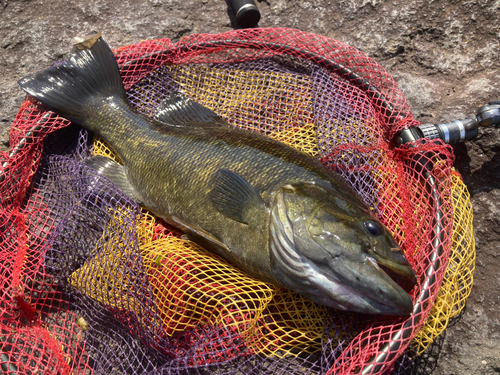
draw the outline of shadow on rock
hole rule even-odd
[[[473,159],[475,156],[473,152],[468,153],[467,148],[465,144],[457,144],[454,148],[456,158],[455,163],[455,167],[462,177],[469,190],[471,196],[481,192],[488,192],[494,189],[500,189],[500,152],[495,153],[491,159],[485,162],[477,169],[472,172],[471,164],[474,163]],[[471,158],[470,153],[473,154]]]

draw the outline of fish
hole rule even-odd
[[[413,303],[408,291],[416,284],[415,274],[404,253],[388,230],[335,171],[324,166],[320,161],[265,135],[232,126],[216,113],[178,91],[171,91],[156,109],[153,116],[145,116],[129,105],[115,56],[99,33],[81,39],[64,63],[30,75],[18,81],[21,88],[52,111],[105,139],[122,161],[123,165],[103,156],[92,156],[83,163],[107,178],[133,200],[181,231],[189,238],[255,278],[296,292],[319,304],[337,309],[370,314],[406,316],[413,311]]]

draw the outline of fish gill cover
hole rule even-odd
[[[388,228],[404,250],[417,275],[418,283],[410,294],[419,307],[409,318],[379,317],[327,309],[299,295],[249,277],[192,242],[138,206],[108,181],[80,162],[93,154],[115,157],[104,142],[27,98],[21,107],[10,134],[11,152],[0,154],[0,191],[1,371],[6,374],[98,374],[253,373],[269,374],[284,373],[402,373],[445,329],[449,319],[460,312],[471,290],[475,256],[470,199],[459,175],[452,170],[453,150],[442,143],[418,144],[398,149],[390,140],[405,126],[417,125],[397,85],[384,69],[358,50],[328,38],[289,29],[236,30],[218,35],[192,35],[173,45],[168,39],[146,41],[114,50],[130,104],[149,116],[169,93],[176,90],[218,113],[230,124],[280,140],[320,160],[340,174]]]

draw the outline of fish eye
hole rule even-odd
[[[383,234],[383,230],[381,224],[374,220],[368,220],[364,222],[364,224],[369,233],[373,236],[378,236]]]

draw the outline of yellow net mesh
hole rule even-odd
[[[140,252],[160,311],[165,334],[169,336],[200,324],[234,326],[252,352],[278,356],[293,354],[297,348],[310,353],[320,350],[326,309],[295,293],[280,289],[249,277],[194,243],[172,235],[149,213],[143,211],[136,228]],[[310,106],[312,92],[308,76],[274,72],[251,72],[228,69],[218,69],[199,66],[171,66],[166,68],[174,81],[188,96],[215,111],[230,122],[238,116],[243,105],[245,114],[255,112],[255,121],[250,117],[247,128],[256,129],[297,149],[314,157],[318,156],[317,136]],[[467,190],[459,176],[455,173],[452,177],[453,212],[454,218],[452,251],[441,289],[436,302],[425,324],[412,342],[412,346],[417,354],[421,354],[446,327],[449,319],[461,311],[472,287],[475,253],[472,229],[472,209]],[[119,275],[124,268],[122,262],[128,250],[123,245],[123,237],[131,234],[122,232],[122,222],[117,218],[108,227],[98,244],[102,248],[70,277],[70,283],[90,297],[110,306],[138,311],[142,308],[128,289],[128,283]],[[94,153],[118,159],[102,140],[96,137],[94,144]],[[273,105],[283,107],[282,118],[267,118],[266,113],[281,113],[267,108],[270,96],[284,100],[272,101]],[[384,184],[391,184],[396,179],[381,168],[372,177]],[[385,219],[391,222],[396,229],[404,227],[395,210],[394,215]],[[333,143],[344,141],[344,134],[336,134],[331,137]],[[380,197],[381,201],[399,200],[398,196]],[[372,142],[379,134],[366,136],[365,142]],[[235,85],[229,85],[228,81],[235,83],[239,90],[233,92]],[[402,237],[416,235],[403,232]],[[364,127],[351,125],[361,131]],[[380,189],[392,192],[396,189]],[[211,93],[207,96],[207,86]]]
[[[320,341],[323,331],[325,308],[317,305],[300,295],[257,280],[230,266],[226,262],[190,241],[167,234],[160,223],[148,212],[144,212],[138,220],[136,229],[141,256],[160,312],[165,334],[169,336],[203,324],[233,326],[253,352],[269,355],[286,355],[298,348],[312,352],[321,348]],[[130,258],[130,250],[122,246],[127,235],[119,228],[126,228],[122,217],[130,212],[117,212],[114,219],[107,227],[98,244],[99,251],[71,276],[69,282],[90,297],[108,306],[136,312],[138,316],[144,315],[140,303],[130,291],[130,285],[123,276],[126,265],[122,260]]]
[[[437,299],[424,325],[415,337],[412,343],[412,347],[417,355],[421,355],[434,340],[438,336],[446,329],[449,319],[459,314],[465,306],[465,302],[470,294],[472,289],[475,264],[475,245],[472,226],[473,214],[469,193],[461,178],[458,174],[452,174],[453,227],[453,239],[449,261]]]

